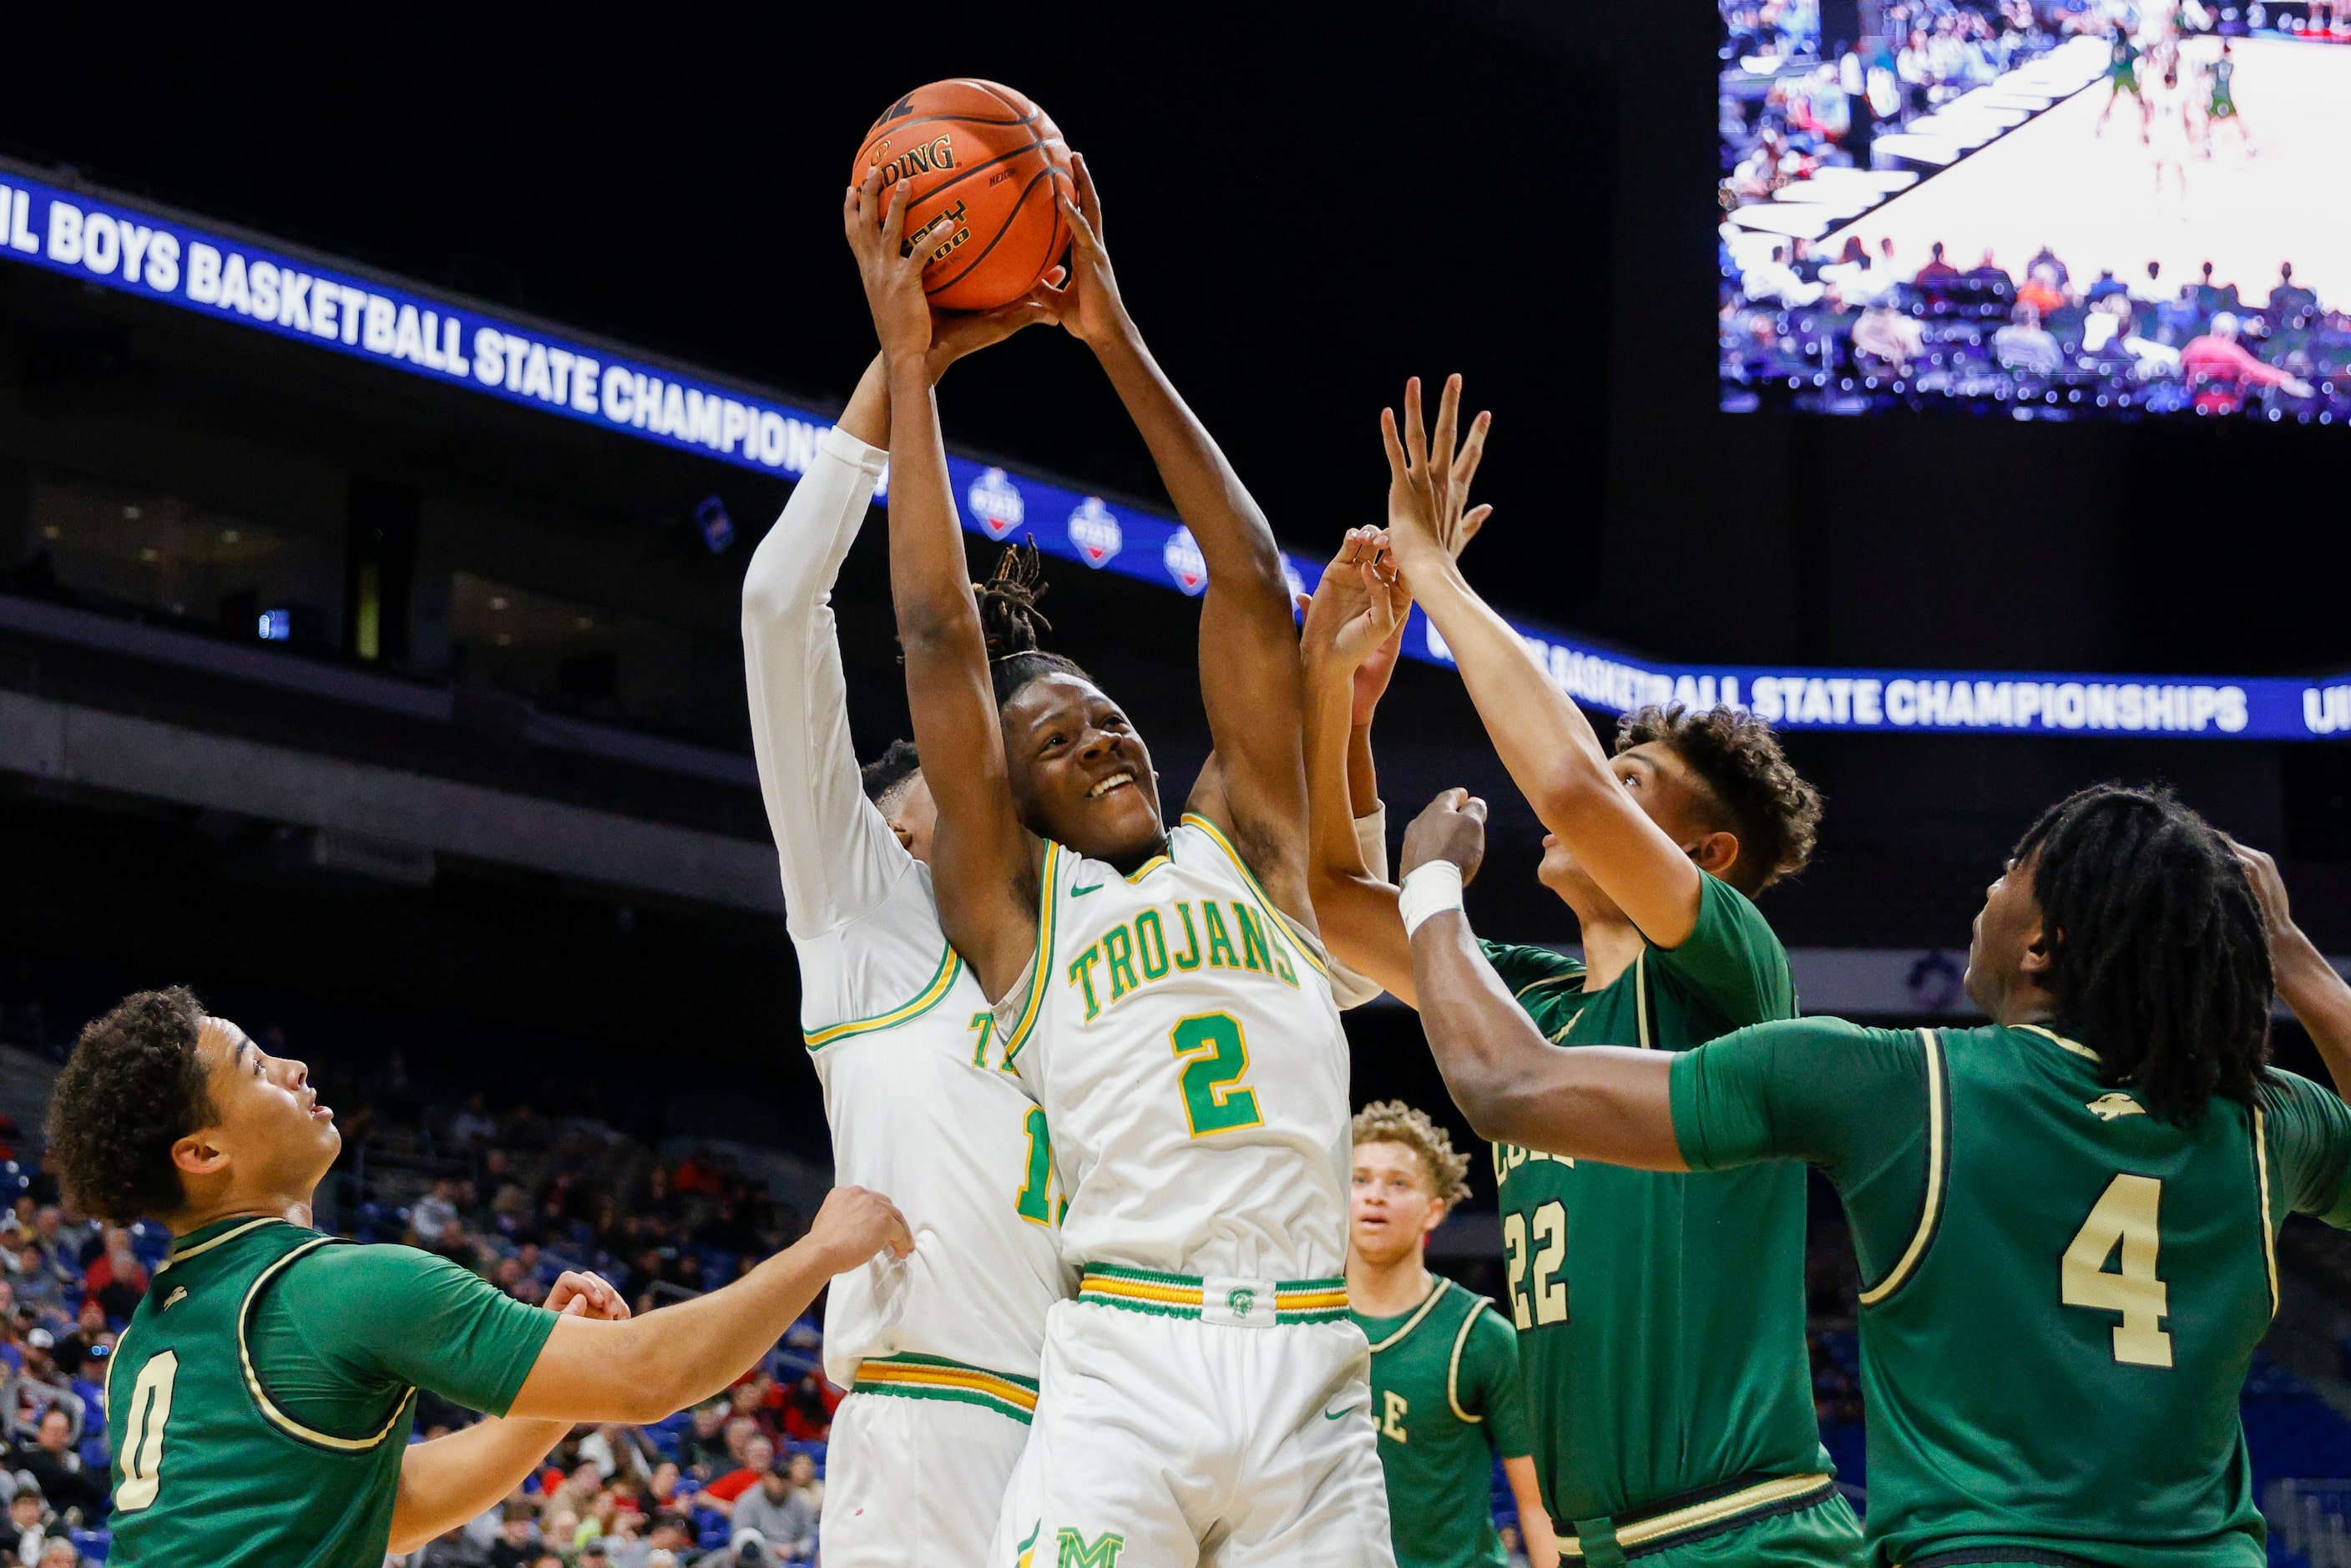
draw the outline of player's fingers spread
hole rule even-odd
[[[1472,422],[1460,451],[1454,460],[1452,472],[1454,483],[1465,491],[1481,461],[1491,420],[1490,412],[1480,412]]]
[[[1380,419],[1384,445],[1392,473],[1392,483],[1405,480],[1406,470],[1406,460],[1404,449],[1399,441],[1395,413],[1393,409],[1383,408]]]
[[[1461,377],[1458,373],[1448,376],[1442,391],[1431,447],[1448,476],[1456,456],[1458,416],[1461,388]]]
[[[1405,440],[1412,471],[1416,475],[1425,469],[1428,458],[1419,378],[1414,377],[1407,380],[1405,393]]]

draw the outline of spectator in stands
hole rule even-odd
[[[88,1468],[73,1447],[75,1420],[64,1408],[52,1408],[41,1416],[36,1439],[30,1444],[20,1443],[12,1449],[9,1461],[13,1469],[31,1474],[44,1499],[59,1510],[80,1508],[86,1518],[94,1519],[108,1497],[108,1477]]]
[[[789,1562],[804,1560],[813,1554],[817,1537],[818,1507],[800,1495],[785,1466],[773,1467],[737,1500],[731,1515],[732,1544],[739,1551],[747,1532],[766,1544],[777,1559]],[[812,1464],[803,1456],[795,1456],[792,1465],[810,1465],[812,1481]]]
[[[1907,374],[1912,364],[1926,355],[1923,328],[1919,322],[1894,308],[1889,301],[1881,300],[1864,311],[1854,327],[1852,341],[1855,352],[1881,362],[1897,375]]]
[[[2027,264],[2027,276],[2047,273],[2049,281],[2061,294],[2071,287],[2069,270],[2048,245],[2044,244]]]
[[[1531,1568],[1531,1563],[1524,1549],[1520,1532],[1515,1524],[1506,1522],[1500,1525],[1498,1531],[1499,1541],[1505,1553],[1505,1568]]]
[[[2040,314],[2032,305],[2020,303],[2014,308],[2010,324],[2001,328],[1994,336],[1994,356],[2002,367],[2015,372],[2044,376],[2054,375],[2064,368],[2064,355],[2054,337],[2043,327]]]
[[[1820,283],[1805,281],[1789,266],[1787,246],[1773,246],[1768,261],[1749,267],[1742,277],[1742,287],[1749,299],[1759,302],[1774,301],[1785,308],[1798,308],[1816,303],[1825,291]]]
[[[452,1178],[444,1177],[435,1181],[425,1196],[419,1199],[411,1210],[409,1223],[420,1247],[435,1249],[447,1228],[458,1222],[459,1213],[456,1204],[457,1183]]]
[[[2037,264],[2030,268],[2024,280],[2017,288],[2016,298],[2020,303],[2030,306],[2043,321],[2066,306],[2067,298],[2057,269]]]
[[[690,1428],[679,1440],[679,1464],[700,1478],[710,1479],[734,1467],[736,1461],[728,1444],[726,1428],[732,1408],[726,1400],[721,1399],[709,1402],[695,1410]]]
[[[833,1414],[843,1396],[843,1391],[831,1387],[820,1370],[811,1369],[804,1375],[783,1398],[782,1425],[787,1437],[802,1442],[827,1440]]]
[[[2190,341],[2180,350],[2182,371],[2189,379],[2233,384],[2241,388],[2272,385],[2296,398],[2310,398],[2314,391],[2310,383],[2284,370],[2264,363],[2238,343],[2240,325],[2235,315],[2223,311],[2214,317],[2208,333]]]
[[[8,1525],[5,1532],[6,1552],[0,1560],[10,1568],[39,1563],[54,1519],[37,1485],[20,1484],[8,1506]]]
[[[709,1483],[699,1495],[727,1511],[743,1493],[747,1493],[775,1463],[776,1452],[775,1442],[741,1417],[748,1433],[741,1446],[738,1467]]]
[[[452,1117],[449,1126],[449,1135],[452,1145],[459,1151],[489,1145],[497,1137],[497,1123],[487,1114],[486,1095],[476,1089],[467,1099],[464,1108]]]
[[[1937,241],[1930,246],[1930,259],[1917,273],[1914,281],[1919,286],[1928,287],[1947,282],[1961,276],[1959,270],[1946,261],[1944,243]]]
[[[2236,285],[2216,286],[2213,280],[2214,264],[2207,259],[2200,267],[2200,281],[2194,288],[2194,301],[2199,317],[2208,318],[2222,312],[2236,312],[2241,309]]]
[[[618,1550],[611,1556],[612,1568],[671,1568],[694,1548],[696,1536],[690,1523],[676,1514],[665,1513],[655,1516],[640,1540]]]
[[[2279,283],[2271,291],[2266,312],[2273,325],[2283,325],[2317,310],[2318,303],[2314,291],[2294,283],[2293,263],[2287,261],[2281,264]]]
[[[23,1368],[22,1332],[16,1326],[17,1313],[13,1284],[8,1279],[0,1279],[0,1364],[5,1364],[5,1375],[12,1375]]]
[[[1980,287],[2013,289],[2014,280],[2008,272],[1997,264],[1993,250],[1988,247],[1983,253],[1980,263],[1964,275],[1966,278]]]
[[[146,1291],[148,1277],[145,1268],[133,1254],[129,1232],[121,1227],[106,1227],[103,1253],[90,1264],[85,1281],[86,1299],[100,1303],[110,1321],[127,1322]]]
[[[2160,262],[2150,259],[2147,263],[2144,280],[2134,284],[2130,289],[2130,297],[2137,303],[2151,306],[2160,306],[2176,296],[2162,280]]]
[[[538,1535],[533,1510],[527,1501],[513,1500],[505,1504],[499,1535],[487,1552],[488,1568],[528,1568],[538,1552]]]
[[[2099,278],[2089,287],[2085,295],[2085,303],[2095,308],[2110,297],[2128,297],[2127,287],[2116,279],[2113,268],[2102,268]]]

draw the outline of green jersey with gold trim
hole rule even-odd
[[[522,1387],[555,1322],[555,1314],[515,1301],[457,1265],[411,1248],[351,1244],[282,1220],[244,1218],[221,1221],[181,1238],[132,1317],[108,1366],[107,1402],[114,1441],[111,1563],[122,1568],[379,1568],[384,1558],[417,1387],[500,1416]]]
[[[1557,1158],[1510,1145],[1494,1146],[1509,1296],[1531,1406],[1536,1468],[1546,1503],[1565,1535],[1575,1521],[1624,1515],[1741,1477],[1833,1474],[1818,1432],[1805,1329],[1806,1179],[1798,1166],[1763,1166],[1716,1174],[1660,1174]],[[1678,1052],[1744,1025],[1793,1016],[1796,999],[1784,948],[1752,902],[1725,883],[1706,875],[1695,930],[1677,949],[1649,948],[1609,987],[1586,992],[1582,963],[1545,948],[1483,945],[1498,973],[1553,1044],[1630,1046]]]
[[[1319,944],[1279,913],[1225,836],[1201,816],[1186,816],[1160,854],[1130,875],[1049,842],[1043,862],[1037,959],[995,1009],[1009,1057],[1034,1087],[1049,1120],[1068,1208],[1061,1225],[1064,1260],[1187,1275],[1301,1281],[1335,1277],[1343,1270],[1350,1146],[1348,1051]]]
[[[1890,1032],[1820,1018],[1744,1030],[1676,1061],[1671,1092],[1677,1143],[1696,1170],[1773,1159],[1817,1164],[1844,1198],[1863,1276],[1859,1334],[1870,1458],[1868,1532],[1877,1563],[1917,1563],[1955,1552],[1983,1563],[2046,1554],[2095,1563],[2256,1568],[2266,1552],[2239,1413],[2239,1391],[2277,1303],[2273,1234],[2290,1211],[2351,1227],[2351,1113],[2334,1094],[2283,1072],[2249,1104],[2216,1098],[2199,1121],[2181,1126],[2151,1113],[2128,1084],[2107,1084],[2090,1049],[2045,1027]]]
[[[1483,1298],[1442,1277],[1412,1312],[1381,1319],[1350,1312],[1371,1343],[1372,1407],[1389,1500],[1389,1519],[1397,1568],[1500,1568],[1507,1557],[1491,1520],[1493,1461],[1528,1455],[1530,1440],[1514,1331]]]

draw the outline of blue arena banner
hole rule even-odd
[[[831,418],[766,392],[535,322],[110,193],[53,184],[0,162],[0,257],[741,468],[791,477],[805,473]],[[1683,665],[1653,662],[1549,630],[1519,623],[1517,630],[1562,690],[1591,708],[1617,713],[1647,702],[1744,705],[1787,728],[1857,732],[2145,736],[2192,739],[2308,740],[2351,736],[2351,675],[2325,680]],[[1207,587],[1207,567],[1189,531],[1165,515],[1071,489],[1029,472],[951,455],[950,476],[968,529],[994,539],[1032,538],[1049,554],[1196,596]],[[1416,608],[1405,643],[1409,657],[1449,664],[1442,640]],[[1293,591],[1306,591],[1320,578],[1320,559],[1285,553]]]

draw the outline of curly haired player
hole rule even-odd
[[[1379,815],[1368,737],[1382,653],[1391,657],[1413,594],[1443,637],[1503,762],[1549,831],[1540,876],[1580,922],[1582,961],[1534,946],[1485,949],[1531,1027],[1554,1046],[1625,1045],[1677,1052],[1745,1025],[1795,1014],[1786,953],[1751,898],[1807,862],[1820,810],[1819,796],[1785,760],[1768,726],[1741,711],[1646,709],[1628,716],[1613,753],[1519,638],[1469,588],[1456,563],[1465,488],[1486,434],[1482,415],[1457,452],[1458,378],[1441,399],[1433,444],[1424,432],[1416,382],[1407,388],[1405,430],[1388,421],[1389,532],[1356,529],[1325,572],[1305,629],[1313,900],[1334,956],[1417,1007],[1407,904],[1364,863],[1353,815]],[[1844,1564],[1858,1558],[1862,1534],[1819,1438],[1804,1330],[1805,1180],[1792,1166],[1669,1176],[1556,1159],[1506,1141],[1494,1146],[1510,1302],[1532,1406],[1535,1464],[1563,1557],[1601,1563],[1635,1554],[1655,1564]]]
[[[120,1225],[152,1218],[175,1241],[108,1363],[106,1404],[115,1439],[111,1563],[121,1568],[193,1564],[371,1568],[481,1514],[511,1492],[577,1422],[651,1422],[725,1388],[759,1359],[832,1275],[910,1242],[888,1200],[855,1187],[831,1193],[807,1237],[730,1287],[633,1322],[611,1286],[590,1274],[563,1274],[542,1309],[521,1304],[455,1263],[408,1247],[352,1245],[310,1228],[312,1195],[340,1149],[340,1134],[299,1061],[268,1056],[231,1021],[207,1014],[188,989],[137,992],[87,1027],[55,1085],[47,1159],[78,1205]],[[459,1432],[411,1447],[415,1393],[423,1387],[492,1416]]]
[[[1508,1559],[1490,1516],[1493,1463],[1500,1460],[1516,1498],[1533,1568],[1555,1568],[1558,1552],[1539,1497],[1514,1332],[1486,1300],[1425,1268],[1426,1239],[1469,1193],[1469,1155],[1454,1151],[1448,1134],[1421,1111],[1397,1101],[1371,1103],[1353,1117],[1351,1228],[1347,1276],[1351,1315],[1371,1343],[1373,1406],[1390,1501],[1391,1530],[1398,1568],[1499,1568]]]

